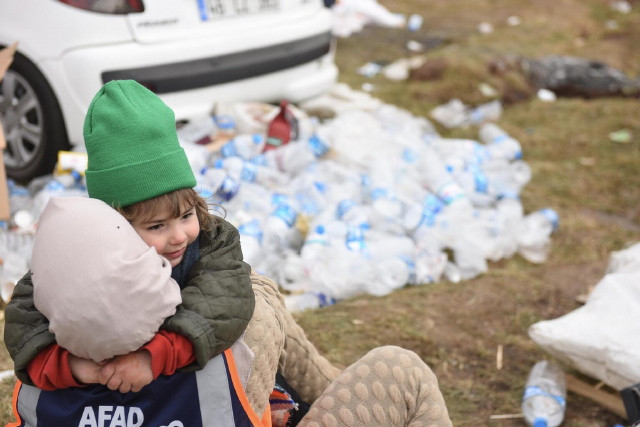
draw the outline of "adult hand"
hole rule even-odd
[[[92,360],[82,358],[69,354],[69,365],[73,376],[78,383],[89,384],[100,382],[99,377],[103,367]]]
[[[134,352],[119,356],[112,359],[102,367],[99,376],[99,382],[107,387],[111,390],[117,390],[123,393],[139,391],[153,380],[153,373],[151,367],[151,357],[149,352],[145,350],[139,350]]]

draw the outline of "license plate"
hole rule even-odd
[[[204,21],[230,17],[247,15],[278,11],[280,7],[280,0],[197,0],[201,20]]]

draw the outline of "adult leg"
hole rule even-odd
[[[396,346],[384,346],[372,350],[345,370],[321,395],[313,404],[310,410],[298,426],[303,427],[374,426],[410,426],[414,427],[439,426],[452,426],[435,374],[414,352]]]

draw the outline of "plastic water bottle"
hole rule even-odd
[[[522,401],[522,410],[526,421],[530,426],[539,427],[554,427],[558,426],[562,423],[564,416],[566,404],[566,385],[565,374],[558,366],[547,360],[543,360],[535,364],[530,373],[527,380]]]
[[[493,157],[504,158],[509,160],[522,159],[522,154],[521,145],[517,140],[513,138],[505,131],[494,123],[485,123],[481,125],[479,132],[479,139],[487,145],[488,149]]]
[[[191,120],[177,130],[177,134],[180,141],[189,144],[205,144],[211,141],[212,136],[218,132],[218,127],[214,119],[211,115],[202,115]]]
[[[307,292],[302,294],[293,294],[284,296],[285,306],[289,312],[298,312],[310,309],[315,309],[334,304],[335,303],[335,299],[322,293],[311,292]]]
[[[257,264],[263,251],[262,246],[263,231],[262,230],[258,220],[254,218],[254,220],[238,225],[238,229],[240,236],[240,242],[244,260],[251,265]]]
[[[240,134],[235,136],[221,147],[220,154],[223,158],[232,157],[240,157],[246,160],[248,160],[260,154],[265,144],[265,138],[260,134]]]
[[[523,218],[517,230],[518,242],[518,249],[521,255],[530,262],[537,263],[541,263],[545,261],[550,250],[551,241],[550,236],[559,227],[559,218],[557,213],[553,209],[545,208],[531,213]]]

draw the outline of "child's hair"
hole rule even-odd
[[[155,212],[169,211],[172,218],[178,218],[184,210],[189,207],[195,207],[197,217],[199,221],[201,230],[210,231],[216,224],[218,217],[209,212],[209,206],[206,200],[202,197],[192,188],[186,188],[167,193],[123,207],[115,208],[130,222],[140,219],[144,221],[152,218]]]

